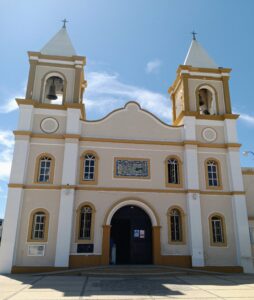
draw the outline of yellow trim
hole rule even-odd
[[[183,75],[188,78],[195,79],[213,80],[218,81],[222,81],[223,76],[222,73],[230,73],[232,69],[226,68],[213,69],[209,68],[199,68],[186,65],[179,65],[179,66],[176,73],[177,73],[177,75],[175,80],[171,86],[169,87],[168,91],[170,94],[175,92],[176,88],[181,80]],[[203,76],[198,74],[182,73],[181,71],[183,70],[191,72],[204,73],[219,74],[222,76],[220,77],[216,77],[204,75]]]
[[[164,162],[165,166],[165,183],[166,187],[178,188],[182,188],[183,186],[183,182],[182,165],[182,160],[176,155],[168,155]],[[178,178],[179,182],[180,183],[176,184],[169,183],[168,172],[168,160],[171,160],[169,159],[174,159],[178,161]]]
[[[24,185],[22,184],[9,183],[8,186],[10,188],[24,188]]]
[[[190,110],[190,106],[189,99],[190,101],[189,92],[188,75],[187,77],[185,73],[183,76],[182,74],[183,86],[184,102],[184,111],[188,111]]]
[[[79,139],[79,141],[84,142],[91,141],[89,142],[108,143],[139,144],[156,145],[173,146],[177,146],[181,147],[187,145],[195,145],[199,147],[216,148],[230,148],[234,147],[237,148],[241,147],[241,144],[235,143],[215,144],[214,142],[213,144],[209,143],[203,143],[195,141],[184,141],[180,142],[162,141],[135,140],[121,139],[104,138],[82,137],[80,135],[76,134],[67,134],[63,135],[57,134],[43,134],[33,133],[29,131],[13,131],[13,132],[15,136],[24,135],[32,137],[30,138],[52,139],[66,139],[70,138],[75,139]]]
[[[242,173],[244,175],[254,175],[254,170],[243,170]]]
[[[173,189],[155,189],[139,188],[105,187],[90,186],[74,185],[41,185],[35,184],[25,185],[21,184],[9,183],[8,186],[10,188],[22,188],[28,190],[51,190],[72,189],[77,190],[102,191],[109,192],[113,191],[124,192],[139,192],[144,193],[142,192],[155,193],[169,193],[174,194],[199,193],[202,195],[218,195],[225,196],[240,195],[244,195],[247,193],[243,191],[221,191],[217,190],[213,191],[199,190],[195,190]]]
[[[112,177],[122,179],[120,178],[129,179],[150,179],[150,159],[146,158],[142,158],[124,157],[114,157],[114,173]],[[117,160],[121,160],[138,161],[147,161],[148,163],[148,176],[117,176],[116,173],[116,162]]]
[[[167,212],[168,231],[168,243],[170,244],[177,245],[181,245],[186,244],[186,232],[185,215],[184,210],[179,206],[178,205],[174,205],[169,208]],[[181,240],[179,241],[173,241],[171,235],[171,212],[174,208],[175,209],[179,211],[180,215],[180,225],[181,233],[180,231]]]
[[[206,187],[207,190],[222,190],[223,188],[222,181],[221,168],[220,161],[218,159],[214,158],[210,157],[212,158],[207,158],[204,163],[205,167],[205,171]],[[216,163],[217,167],[217,176],[218,186],[210,186],[209,183],[208,173],[207,162],[209,161],[214,161]]]
[[[95,151],[91,150],[85,150],[80,157],[80,169],[79,176],[80,184],[91,185],[97,185],[98,183],[98,171],[99,157],[97,153]],[[85,156],[89,154],[91,154],[95,156],[94,175],[94,179],[92,180],[84,180],[83,177],[83,173],[85,160]]]
[[[28,79],[26,93],[26,98],[28,98],[32,97],[33,90],[35,77],[36,67],[36,63],[37,65],[36,61],[32,60],[30,62],[30,66]]]
[[[39,243],[46,242],[48,241],[48,237],[49,219],[49,213],[46,209],[42,208],[36,208],[38,209],[34,209],[30,214],[28,231],[27,240],[27,242],[37,242]],[[37,212],[38,213],[41,212],[45,214],[45,221],[44,234],[44,238],[42,239],[33,239],[33,230],[34,218]]]
[[[229,77],[222,76],[224,77],[222,77],[223,87],[224,97],[225,109],[226,113],[231,114],[232,112],[230,96],[229,83],[228,85]]]
[[[210,246],[222,247],[226,247],[227,245],[227,239],[226,230],[225,217],[221,213],[215,212],[211,214],[208,219],[209,223],[209,227],[210,241]],[[221,220],[222,231],[223,239],[224,242],[214,242],[213,239],[212,222],[212,217],[219,217]]]
[[[85,115],[84,104],[82,103],[66,103],[66,101],[63,105],[51,104],[45,103],[41,103],[37,101],[30,99],[24,99],[16,98],[16,103],[19,105],[31,105],[36,108],[46,109],[59,110],[66,110],[69,108],[74,108],[79,109],[81,110],[82,120],[85,120]]]
[[[92,203],[88,202],[84,202],[80,204],[76,210],[76,227],[75,238],[75,242],[79,244],[88,244],[93,243],[94,239],[95,213],[96,212],[95,207]],[[81,239],[79,238],[80,226],[80,217],[81,209],[86,206],[87,206],[91,208],[92,210],[91,230],[91,238],[88,240]]]
[[[64,56],[50,55],[42,54],[41,52],[29,51],[28,50],[28,55],[30,59],[30,56],[34,56],[39,58],[40,59],[58,60],[63,61],[70,61],[74,62],[77,61],[81,61],[83,64],[84,66],[86,63],[86,57],[84,56],[79,56],[75,55],[70,57]],[[38,62],[37,60],[36,62]]]
[[[227,119],[238,119],[239,117],[239,115],[237,114],[232,114],[214,115],[201,115],[197,112],[186,112],[182,111],[177,118],[173,124],[173,125],[177,127],[178,126],[182,126],[184,125],[179,125],[182,120],[185,116],[192,116],[197,118],[195,119],[201,119],[217,121],[223,121]]]
[[[211,88],[213,90],[216,104],[216,114],[214,115],[219,115],[220,111],[219,113],[219,108],[218,95],[217,91],[211,84],[203,83],[199,85],[198,85],[195,90],[196,100],[196,110],[200,116],[200,111],[199,107],[200,109],[199,100],[199,94],[198,94],[200,90],[203,86],[205,90],[206,85],[207,86]],[[206,117],[208,116],[206,115],[205,115]],[[209,114],[208,117],[210,116]]]
[[[55,160],[54,156],[48,153],[41,153],[36,157],[35,168],[34,179],[34,183],[39,184],[53,184],[54,177],[55,161]],[[45,156],[51,158],[50,168],[49,181],[45,182],[43,182],[39,181],[40,163],[42,157],[44,157]]]

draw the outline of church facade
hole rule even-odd
[[[198,42],[193,39],[184,64],[179,66],[175,80],[169,89],[172,102],[173,125],[168,125],[132,101],[99,120],[87,121],[82,97],[86,87],[84,71],[85,57],[77,56],[64,26],[39,52],[28,52],[30,69],[25,99],[17,99],[20,113],[18,127],[14,132],[15,143],[2,241],[0,249],[0,273],[46,271],[64,268],[80,268],[90,265],[129,264],[155,264],[202,268],[210,270],[253,272],[254,236],[254,169],[240,167],[240,145],[237,138],[236,125],[238,115],[232,113],[229,88],[230,69],[218,67]]]

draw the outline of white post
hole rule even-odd
[[[18,237],[19,224],[20,220],[20,214],[22,206],[23,200],[23,187],[10,187],[8,190],[7,202],[3,228],[1,245],[0,250],[0,273],[11,273],[12,266],[14,265],[15,261],[16,241]],[[26,136],[17,136],[16,139],[14,148],[13,159],[10,177],[10,184],[16,184],[21,185],[25,183],[27,164],[30,147],[30,137]],[[29,105],[21,105],[20,110],[18,130],[30,131],[32,127],[32,119],[33,107]]]
[[[203,235],[202,230],[201,211],[200,196],[198,192],[200,188],[199,185],[199,173],[198,164],[197,145],[185,145],[184,157],[185,175],[185,179],[186,189],[191,191],[187,193],[186,201],[187,201],[189,231],[190,241],[190,246],[192,257],[192,266],[197,267],[204,266],[204,258]],[[184,139],[187,141],[196,141],[196,126],[194,117],[185,117],[183,122],[184,126]]]
[[[71,186],[76,184],[79,150],[79,142],[78,138],[66,138],[65,143],[63,166],[62,185],[69,186],[70,188],[67,187],[61,191],[60,207],[59,214],[57,236],[56,246],[55,263],[55,267],[68,267],[69,263],[69,259],[71,242],[72,225],[73,215],[73,207],[75,199],[75,190]],[[76,109],[68,109],[67,114],[67,134],[80,134],[80,111]]]

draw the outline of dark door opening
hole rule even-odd
[[[150,219],[146,212],[137,206],[133,206],[129,205],[121,208],[115,213],[111,221],[110,250],[110,259],[111,263],[116,264],[152,264],[152,227]]]

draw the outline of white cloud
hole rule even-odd
[[[8,181],[6,180],[8,180],[11,168],[12,157],[14,142],[13,134],[10,130],[2,131],[4,130],[0,131],[0,180]]]
[[[154,59],[156,60],[149,61],[146,66],[146,72],[149,73],[154,73],[158,72],[159,69],[162,63],[159,59]]]
[[[129,101],[137,101],[141,106],[143,108],[148,110],[168,123],[171,119],[171,114],[170,101],[168,96],[143,88],[121,82],[118,74],[111,74],[100,72],[92,72],[87,74],[88,87],[85,94],[85,102],[88,113],[88,119],[90,114],[100,114],[100,117],[110,112],[114,109],[125,106],[123,105]]]
[[[16,98],[22,98],[20,97],[17,97],[13,98],[12,98],[6,101],[4,105],[0,106],[0,113],[9,113],[17,109],[18,107],[18,106],[15,99]]]
[[[246,122],[252,125],[254,125],[254,116],[247,114],[243,113],[239,113],[240,115],[240,119],[241,119]]]

